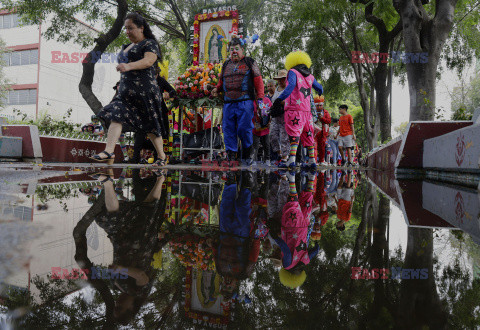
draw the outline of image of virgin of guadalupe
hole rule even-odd
[[[222,55],[222,51],[223,43],[219,40],[218,39],[219,32],[218,32],[217,28],[213,28],[212,31],[212,35],[210,38],[208,45],[208,53],[209,57],[208,59],[210,63],[221,63],[223,60]]]

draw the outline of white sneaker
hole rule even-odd
[[[288,182],[295,182],[295,172],[287,171],[286,175],[288,180],[290,181]]]
[[[329,166],[330,164],[324,161],[325,162],[321,162],[320,165],[321,166]]]

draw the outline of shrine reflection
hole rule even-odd
[[[22,328],[60,328],[68,326],[115,327],[123,325],[144,328],[190,327],[226,328],[262,327],[317,328],[327,323],[329,327],[369,327],[376,325],[394,327],[412,327],[479,326],[465,312],[477,309],[480,300],[478,286],[480,251],[477,244],[479,198],[475,190],[419,181],[394,181],[392,186],[382,188],[382,181],[365,172],[332,170],[318,172],[240,171],[217,172],[187,171],[160,171],[115,169],[89,177],[81,174],[73,181],[52,180],[38,184],[35,197],[29,197],[22,191],[17,194],[16,208],[22,207],[22,215],[12,209],[12,196],[3,199],[1,214],[18,214],[16,222],[25,217],[24,207],[34,198],[38,206],[30,210],[33,223],[45,223],[51,227],[33,243],[27,281],[23,280],[26,269],[12,269],[2,280],[0,314],[5,323]],[[69,253],[48,247],[59,238],[72,248]],[[66,215],[68,219],[68,235],[58,230]],[[394,197],[392,187],[402,188]],[[79,275],[73,269],[88,270]]]

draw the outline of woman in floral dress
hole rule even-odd
[[[159,166],[164,166],[166,162],[166,156],[163,149],[163,141],[162,136],[167,136],[165,129],[169,123],[162,123],[161,105],[162,97],[155,77],[157,62],[162,60],[161,52],[149,25],[143,17],[136,13],[131,13],[126,16],[124,27],[131,43],[123,46],[119,58],[119,63],[116,69],[121,73],[121,77],[118,92],[110,104],[104,107],[98,116],[104,120],[109,126],[106,146],[105,150],[92,157],[93,160],[112,164],[114,160],[114,149],[122,131],[132,131],[146,133],[151,140],[157,152],[158,158],[154,165]]]

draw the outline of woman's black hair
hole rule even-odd
[[[163,61],[163,57],[161,51],[160,46],[151,29],[151,28],[146,20],[143,16],[136,12],[133,12],[126,15],[125,20],[129,19],[138,27],[142,27],[144,28],[143,32],[144,36],[148,39],[153,39],[157,44],[159,50],[158,61],[161,62]]]

